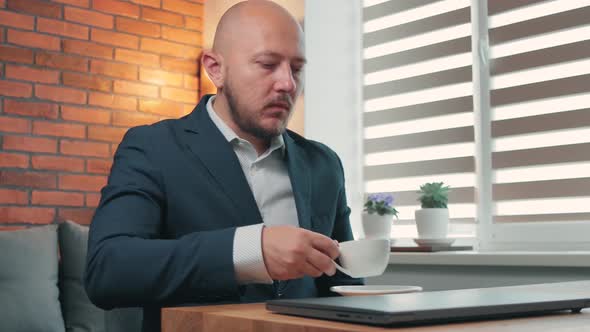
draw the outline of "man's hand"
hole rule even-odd
[[[262,248],[265,266],[271,278],[275,280],[284,280],[300,278],[306,275],[314,277],[318,277],[325,273],[331,277],[335,272],[335,267],[332,260],[336,258],[340,255],[337,242],[321,234],[304,229],[291,226],[275,226],[273,227],[264,227],[262,233]]]

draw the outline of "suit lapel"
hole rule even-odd
[[[286,147],[286,156],[287,166],[295,200],[299,223],[300,227],[311,230],[310,202],[311,188],[311,180],[305,153],[301,147],[286,133],[283,135]]]
[[[263,222],[261,215],[253,195],[239,162],[231,145],[220,132],[208,115],[206,105],[210,96],[204,96],[193,112],[184,118],[184,131],[182,135],[185,144],[198,160],[206,167],[210,174],[220,186],[230,199],[237,211],[237,215],[243,216],[237,226],[244,226]]]

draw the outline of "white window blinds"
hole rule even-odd
[[[488,31],[489,41],[482,41],[484,51],[472,56],[470,8],[477,0],[424,0],[394,1],[364,0],[364,64],[365,192],[393,192],[401,214],[394,237],[414,237],[413,211],[418,208],[416,189],[424,182],[443,181],[453,188],[449,206],[452,224],[450,236],[475,235],[477,195],[474,151],[488,151],[479,147],[491,145],[491,168],[487,175],[477,174],[485,182],[493,184],[490,201],[478,202],[491,207],[491,217],[479,230],[490,244],[525,242],[539,244],[539,248],[558,248],[546,246],[546,242],[561,242],[564,249],[588,248],[590,226],[590,0],[548,0],[487,1],[487,20],[474,22],[477,31]],[[482,105],[481,112],[488,112],[490,119],[491,134],[474,140],[474,129],[473,96],[489,95],[489,105]],[[476,88],[472,82],[473,59],[482,56],[480,65],[490,67],[484,74],[486,83]]]
[[[363,41],[364,53],[364,113],[365,193],[384,192],[393,193],[400,220],[395,222],[392,236],[397,237],[415,237],[416,231],[414,224],[414,211],[419,208],[417,191],[424,182],[443,181],[453,188],[449,206],[451,221],[450,236],[474,235],[476,214],[474,200],[474,136],[470,6],[470,0],[417,0],[395,1],[365,1],[363,13],[364,27]]]
[[[524,1],[504,1],[488,0],[490,58],[490,97],[492,124],[492,154],[494,211],[493,222],[499,226],[503,224],[525,224],[541,227],[552,225],[560,227],[538,239],[590,241],[588,234],[559,232],[569,226],[590,221],[590,0]],[[543,233],[528,232],[523,238],[533,239]]]

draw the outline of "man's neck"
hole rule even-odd
[[[223,94],[217,94],[212,104],[214,112],[221,118],[224,123],[234,131],[237,136],[249,142],[253,145],[256,150],[258,155],[263,154],[270,146],[270,139],[266,140],[253,135],[242,130],[233,119],[231,113],[227,100]]]

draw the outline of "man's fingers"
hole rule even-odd
[[[306,275],[311,276],[315,278],[320,277],[324,272],[316,267],[308,261],[306,261],[304,265],[301,267],[300,272]]]
[[[321,234],[317,233],[312,233],[312,247],[328,256],[332,259],[335,259],[340,256],[339,246],[338,246],[337,242]]]
[[[335,266],[333,261],[330,257],[319,251],[313,248],[308,255],[307,261],[312,265],[318,270],[330,276],[334,275],[335,271]]]
[[[262,244],[264,264],[270,276],[274,279],[283,280],[297,278],[306,275],[313,277],[318,277],[324,274],[331,276],[336,272],[333,260],[340,256],[340,254],[338,242],[322,234],[299,228],[283,226],[276,226],[274,227],[264,227],[262,233]]]

